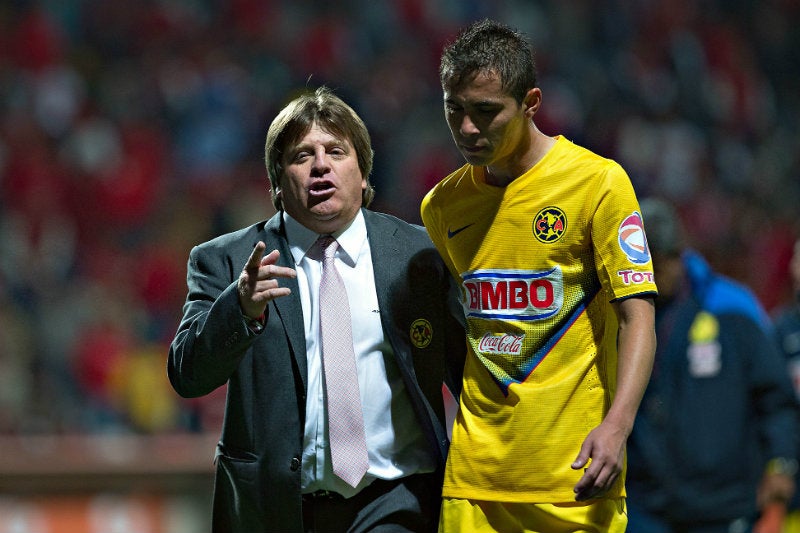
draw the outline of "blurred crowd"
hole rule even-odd
[[[691,242],[721,271],[750,285],[769,310],[790,296],[787,266],[800,219],[800,5],[797,0],[491,0],[339,0],[144,0],[130,3],[103,0],[5,0],[0,3],[0,433],[218,431],[223,392],[196,401],[178,399],[165,379],[165,358],[185,297],[186,262],[192,245],[272,215],[262,146],[269,122],[287,99],[303,88],[327,84],[359,112],[370,129],[376,154],[372,179],[377,191],[375,207],[417,223],[420,198],[440,177],[461,164],[444,122],[437,71],[440,48],[462,25],[484,16],[502,20],[529,34],[536,52],[545,105],[536,122],[546,134],[559,134],[623,164],[641,197],[658,194],[673,199],[689,222]]]

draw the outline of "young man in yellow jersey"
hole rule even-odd
[[[627,173],[616,163],[573,144],[562,136],[550,137],[539,130],[533,120],[543,101],[529,44],[516,30],[486,19],[466,28],[443,52],[440,70],[446,119],[455,142],[468,163],[437,183],[422,201],[421,214],[432,240],[462,289],[469,349],[461,398],[446,469],[440,530],[447,533],[505,531],[573,531],[622,532],[626,527],[624,480],[626,442],[651,371],[655,347],[653,299],[657,292],[637,199]]]

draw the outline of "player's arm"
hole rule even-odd
[[[652,297],[632,297],[614,303],[619,322],[617,388],[613,402],[603,422],[587,436],[572,467],[578,469],[586,466],[584,474],[574,488],[576,500],[580,501],[598,497],[611,488],[623,469],[626,441],[632,430],[637,411],[651,375],[656,345],[654,304]]]

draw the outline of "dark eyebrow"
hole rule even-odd
[[[480,108],[495,108],[502,107],[502,103],[491,101],[481,101],[473,104],[473,107]]]

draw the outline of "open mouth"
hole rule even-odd
[[[318,180],[313,182],[308,189],[309,195],[313,197],[319,197],[333,194],[336,188],[333,183],[327,180]]]

